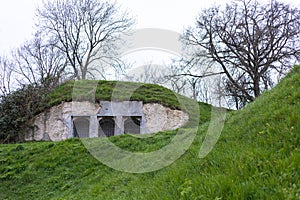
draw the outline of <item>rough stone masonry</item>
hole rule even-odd
[[[150,103],[144,104],[140,101],[124,101],[120,102],[102,101],[97,104],[85,101],[87,102],[63,102],[38,115],[31,120],[32,129],[27,131],[25,139],[28,141],[58,141],[76,137],[87,137],[91,138],[103,135],[109,136],[127,133],[142,134],[153,133],[166,130],[173,130],[182,126],[187,122],[189,118],[188,114],[180,110],[174,110],[157,103]]]

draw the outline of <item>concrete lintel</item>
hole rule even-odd
[[[100,105],[101,109],[99,111],[97,115],[100,116],[142,116],[143,112],[143,102],[141,101],[123,101],[119,102],[109,101],[100,101]]]

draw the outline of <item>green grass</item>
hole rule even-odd
[[[200,125],[195,140],[186,153],[171,165],[158,171],[141,174],[133,174],[116,171],[102,164],[90,155],[80,140],[75,139],[59,142],[44,142],[4,145],[0,145],[0,199],[150,199],[267,199],[300,199],[300,70],[298,66],[271,91],[265,93],[254,102],[239,111],[229,113],[221,137],[212,152],[202,159],[198,158],[199,150],[205,135],[208,125],[210,106],[200,103]],[[168,131],[155,134],[150,138],[136,138],[126,135],[109,138],[118,146],[129,151],[148,152],[153,151],[167,145],[177,131]],[[69,87],[70,91],[74,88],[67,84],[61,88],[60,94],[66,91],[65,101],[69,94],[63,87]],[[53,103],[57,99],[52,96]],[[169,99],[165,103],[169,102],[174,101]]]
[[[142,101],[145,103],[160,103],[171,108],[177,108],[182,109],[178,98],[188,101],[190,99],[183,96],[175,94],[174,92],[164,87],[155,84],[135,83],[131,82],[113,81],[104,81],[82,80],[80,81],[70,81],[63,84],[59,86],[51,93],[47,96],[48,102],[48,106],[53,106],[65,101],[79,100],[80,101],[86,100],[93,101],[97,101],[104,100],[108,101],[112,100],[119,101],[129,100],[134,101]]]

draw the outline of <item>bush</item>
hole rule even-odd
[[[50,89],[37,85],[25,85],[21,88],[5,96],[1,96],[0,109],[0,143],[10,143],[19,142],[24,140],[24,130],[29,129],[29,125],[25,122],[27,122],[36,114],[46,107],[46,102],[45,98],[46,94],[50,91]]]

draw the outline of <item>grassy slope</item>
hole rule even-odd
[[[209,117],[207,105],[202,105],[203,119],[196,138],[192,146],[183,156],[170,166],[155,172],[143,174],[131,174],[115,171],[101,164],[90,155],[79,140],[74,139],[55,143],[49,142],[31,143],[0,146],[0,199],[219,199],[300,199],[300,152],[299,148],[300,140],[300,69],[298,68],[271,91],[264,94],[253,103],[247,106],[244,110],[236,112],[230,114],[218,143],[211,153],[203,159],[198,158],[199,151],[207,126],[205,122]],[[137,139],[127,136],[114,137],[110,139],[122,148],[133,151],[151,151],[167,144],[175,133],[174,130],[157,134],[153,138]]]
[[[122,100],[131,100],[142,101],[146,103],[154,103],[158,102],[170,107],[175,108],[181,108],[177,100],[175,93],[168,89],[155,84],[149,84],[128,82],[106,81],[100,81],[82,80],[80,81],[70,81],[63,84],[54,90],[48,97],[49,106],[58,105],[61,101],[84,100],[97,100],[95,101],[104,100],[110,100],[112,99],[117,101]],[[92,90],[96,88],[96,91]]]

